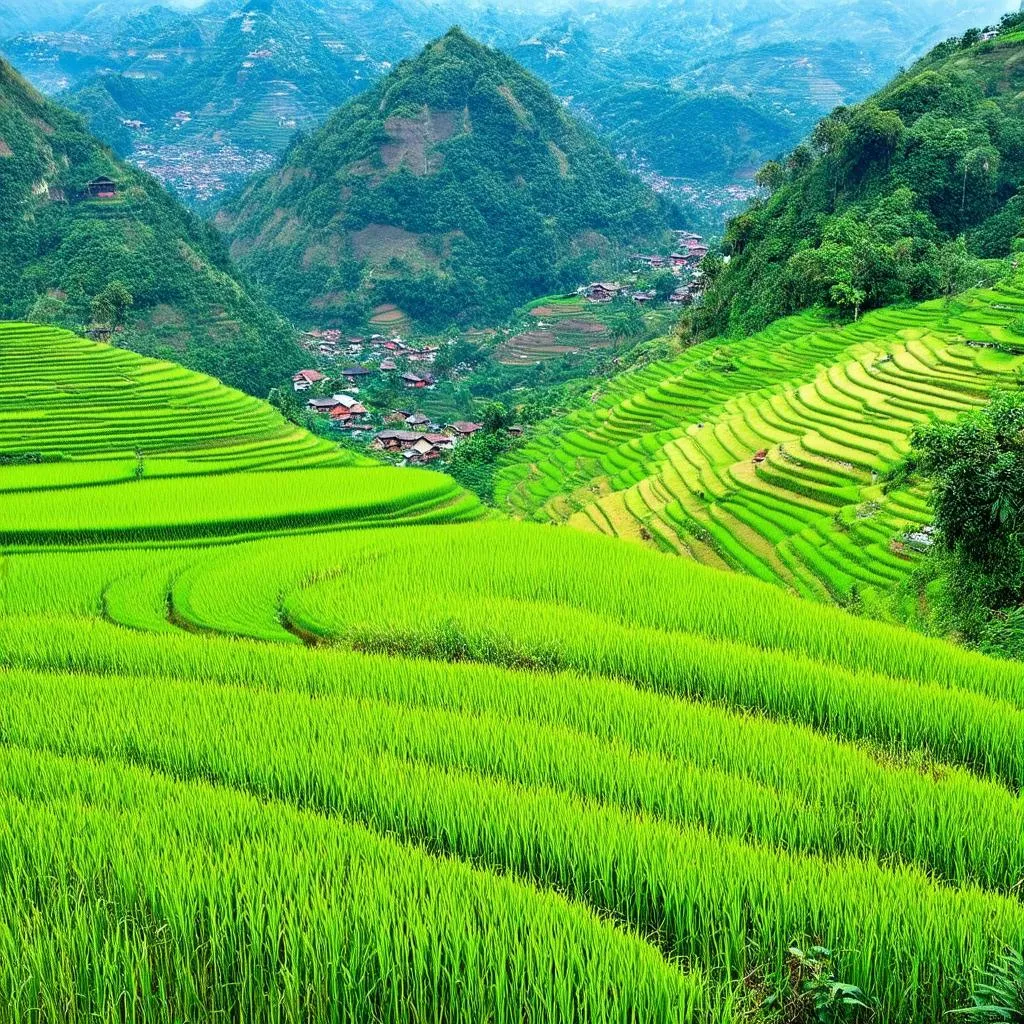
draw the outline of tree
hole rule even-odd
[[[496,433],[505,427],[508,419],[508,412],[504,404],[498,401],[490,401],[484,408],[482,412],[482,421],[485,431],[489,433]]]
[[[954,240],[944,243],[939,250],[938,267],[940,288],[947,299],[977,283],[979,278],[983,273],[983,269],[979,262],[969,252],[963,235]]]
[[[755,177],[755,184],[773,194],[785,184],[786,176],[785,168],[777,161],[773,160],[763,165],[758,171]]]
[[[113,280],[93,299],[91,310],[93,322],[115,328],[124,326],[128,312],[135,300],[125,284],[119,280]]]
[[[953,423],[935,423],[914,431],[907,467],[929,477],[933,483],[931,499],[935,512],[936,546],[946,560],[947,612],[969,639],[979,639],[990,613],[1024,605],[1024,392],[997,394],[985,409],[970,413]]]
[[[649,283],[649,288],[655,292],[656,297],[659,302],[666,302],[675,291],[679,284],[678,280],[671,271],[663,270],[652,274]]]
[[[858,320],[860,311],[864,304],[867,296],[865,291],[844,280],[835,284],[831,287],[829,295],[832,302],[839,308],[852,310],[854,321]]]

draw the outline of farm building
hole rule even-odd
[[[88,183],[85,188],[85,197],[95,199],[112,199],[117,197],[118,191],[118,183],[109,177],[101,176]]]
[[[458,421],[451,424],[451,429],[455,431],[456,435],[460,437],[470,437],[482,429],[484,424],[464,421]]]
[[[350,367],[342,370],[341,375],[350,381],[354,381],[368,376],[372,373],[370,370],[362,367]]]
[[[299,392],[307,390],[317,384],[328,379],[317,370],[309,369],[298,371],[292,378],[294,391]]]

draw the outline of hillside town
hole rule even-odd
[[[448,352],[443,371],[437,365],[442,352],[454,343],[449,339],[413,341],[395,332],[360,335],[334,327],[311,327],[300,334],[300,345],[310,357],[310,364],[292,375],[292,391],[318,431],[338,431],[382,456],[394,456],[400,465],[424,465],[446,458],[458,444],[483,430],[483,423],[429,415],[421,406],[442,407],[444,402],[426,401],[441,381],[457,380],[475,372],[473,363],[453,364]],[[700,264],[711,250],[698,233],[677,231],[672,252],[658,253],[635,252],[629,258],[634,270],[617,281],[597,281],[581,286],[563,301],[574,301],[579,308],[596,306],[593,316],[615,319],[615,310],[647,306],[684,307],[699,299],[702,291]],[[536,330],[517,334],[514,328],[488,334],[511,336],[511,340],[547,337],[554,328],[543,318],[550,315],[550,307],[543,305],[529,311]],[[600,320],[594,319],[595,344],[610,344],[613,339]],[[502,427],[513,439],[523,435],[525,427],[515,424]],[[561,324],[580,332],[589,321],[566,319]],[[374,403],[364,395],[389,396],[388,404]],[[662,279],[657,290],[649,284],[668,275],[668,286]],[[500,357],[500,344],[491,357]],[[407,393],[407,402],[397,397]]]

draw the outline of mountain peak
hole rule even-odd
[[[627,171],[594,136],[571,117],[548,87],[502,52],[488,48],[455,26],[413,58],[403,62],[374,88],[340,109],[321,130],[293,148],[280,168],[255,182],[218,217],[239,260],[270,287],[284,309],[303,325],[334,323],[356,330],[365,327],[368,313],[378,306],[397,307],[420,325],[440,329],[459,323],[495,324],[532,296],[579,285],[589,274],[610,273],[619,249],[659,240],[668,226],[672,208]]]

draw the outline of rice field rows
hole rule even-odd
[[[81,339],[68,332],[28,324],[0,323],[0,456],[121,460],[134,471],[138,452],[148,461],[147,475],[189,475],[238,469],[347,464],[337,447],[317,439],[288,422],[265,403],[172,363],[142,358],[131,352]]]
[[[232,432],[235,395],[170,366],[20,328],[18,365],[0,361],[0,432],[30,407],[42,381],[74,381],[80,405],[99,425],[88,453],[55,462],[0,465],[0,1021],[46,1022],[496,1022],[769,1024],[763,1001],[789,984],[788,946],[821,942],[835,950],[837,976],[864,989],[879,1021],[936,1024],[965,1000],[982,967],[1006,945],[1024,946],[1024,808],[1024,678],[1017,667],[781,591],[763,582],[579,530],[555,530],[490,516],[442,475],[323,462],[286,472],[260,449],[288,446],[292,431],[258,402],[248,411],[253,434]],[[60,439],[55,402],[22,452],[54,453]],[[130,432],[146,425],[153,447],[137,480]],[[169,377],[161,390],[139,383],[150,366]],[[139,418],[111,428],[129,400]],[[196,451],[210,454],[210,472],[195,467]],[[191,408],[180,424],[166,409]]]
[[[883,494],[882,476],[907,450],[911,430],[933,418],[952,418],[984,403],[994,388],[1020,386],[1024,343],[1005,327],[1024,306],[1024,291],[1009,282],[989,291],[970,293],[951,308],[940,302],[880,311],[844,327],[828,326],[806,315],[779,322],[758,336],[733,343],[708,343],[692,348],[674,364],[656,364],[617,379],[590,407],[541,433],[501,471],[498,493],[509,509],[522,516],[557,521],[643,543],[717,567],[744,571],[809,598],[842,602],[892,590],[910,571],[914,552],[904,538],[928,523],[927,496],[919,490]]]

